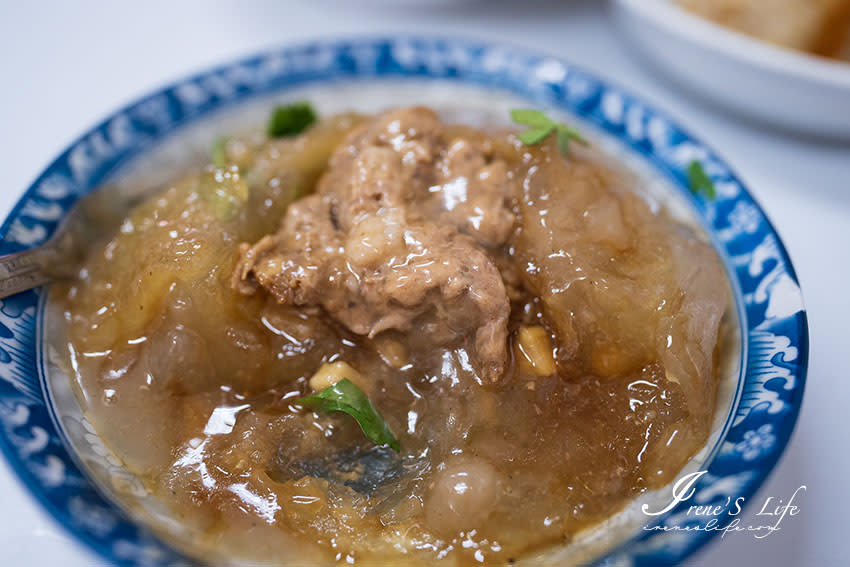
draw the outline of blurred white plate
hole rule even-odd
[[[754,39],[688,13],[669,0],[613,0],[614,15],[624,33],[665,72],[688,88],[746,116],[784,128],[824,137],[850,139],[850,63],[829,60],[782,48]]]

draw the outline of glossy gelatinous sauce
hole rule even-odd
[[[402,109],[370,118],[347,115],[328,118],[293,140],[232,140],[226,147],[231,167],[206,169],[168,187],[131,212],[115,236],[92,251],[78,279],[52,290],[67,322],[67,361],[86,415],[106,443],[196,537],[182,546],[207,555],[268,564],[430,564],[438,558],[455,565],[507,563],[574,538],[579,531],[613,515],[641,492],[667,484],[707,439],[716,399],[719,326],[729,299],[725,275],[713,251],[686,228],[652,212],[632,190],[635,179],[610,167],[595,151],[576,148],[564,159],[553,140],[536,147],[524,147],[511,132],[443,125],[429,109]],[[328,382],[332,372],[343,373],[364,390],[401,442],[401,453],[372,445],[348,415],[315,413],[292,402]]]

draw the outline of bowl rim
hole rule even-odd
[[[107,175],[183,127],[226,107],[313,83],[329,84],[339,80],[441,80],[510,92],[530,101],[572,113],[637,153],[675,186],[693,206],[725,262],[736,297],[744,343],[740,392],[706,468],[709,472],[695,484],[698,496],[722,478],[730,489],[749,500],[774,467],[790,438],[802,401],[808,356],[808,327],[799,284],[786,251],[773,226],[731,169],[710,149],[668,117],[623,88],[562,59],[505,44],[444,37],[397,36],[323,40],[266,51],[203,71],[155,90],[116,111],[70,144],[31,184],[0,227],[0,252],[7,253],[38,245],[47,239],[77,198],[98,185]],[[46,395],[36,369],[39,290],[32,290],[0,301],[0,347],[0,448],[28,491],[75,537],[115,564],[176,564],[182,557],[111,504],[77,467],[45,404]],[[625,544],[605,552],[595,563],[642,565],[675,565],[704,545],[714,533],[684,532],[648,532],[631,536]],[[700,159],[718,188],[717,201],[708,201],[687,191],[686,168],[692,159]],[[754,453],[745,441],[762,430],[768,440]],[[691,521],[677,508],[656,520]],[[745,346],[754,339],[768,342],[758,351]],[[725,497],[727,493],[714,489],[712,495]],[[106,519],[110,529],[97,528]]]
[[[850,63],[819,56],[774,44],[747,35],[691,13],[670,0],[614,0],[617,4],[652,21],[656,26],[666,29],[680,40],[699,45],[705,50],[717,52],[731,59],[742,61],[754,67],[763,68],[779,74],[793,76],[801,80],[850,90]]]

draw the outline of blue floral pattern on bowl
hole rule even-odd
[[[743,333],[743,371],[731,415],[695,486],[694,503],[727,506],[738,497],[750,498],[775,465],[792,432],[802,399],[808,354],[807,321],[797,280],[784,248],[768,220],[729,168],[707,147],[668,118],[617,86],[609,85],[581,69],[554,58],[509,47],[443,39],[396,38],[315,43],[267,53],[197,75],[159,91],[115,113],[75,142],[38,177],[0,228],[0,252],[9,253],[44,243],[77,199],[97,186],[107,174],[180,128],[223,107],[309,83],[368,78],[440,79],[510,91],[530,101],[567,110],[624,143],[676,184],[697,209],[702,222],[730,270]],[[176,565],[187,561],[105,499],[75,463],[51,417],[48,399],[39,375],[39,299],[43,292],[37,289],[0,301],[0,447],[28,489],[63,526],[113,564]],[[642,531],[595,561],[596,565],[641,566],[676,565],[710,539],[711,532]],[[686,191],[686,167],[694,159],[700,159],[717,187],[717,198],[709,202]],[[684,501],[654,521],[658,524],[686,526],[694,522]]]

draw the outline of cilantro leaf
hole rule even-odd
[[[556,138],[559,149],[562,155],[566,155],[569,150],[569,144],[570,138],[568,134],[564,131],[558,130],[557,133],[557,138]]]
[[[317,116],[311,104],[305,101],[301,101],[286,105],[280,105],[275,107],[272,112],[267,125],[267,135],[270,137],[280,137],[293,136],[301,133],[317,120]]]
[[[332,386],[315,395],[299,399],[294,403],[326,412],[340,411],[349,415],[357,421],[363,432],[370,440],[379,445],[387,445],[397,452],[400,452],[400,444],[382,417],[369,400],[362,390],[349,380],[344,378]]]
[[[688,165],[687,172],[691,191],[695,194],[702,193],[707,199],[714,199],[716,195],[714,183],[705,171],[702,165],[699,161],[695,160]]]
[[[540,111],[532,109],[511,109],[510,114],[513,122],[520,125],[528,126],[529,129],[519,133],[518,137],[524,145],[536,145],[542,143],[552,132],[556,132],[558,147],[563,155],[568,155],[570,142],[575,141],[587,147],[588,143],[577,130],[564,123],[556,122],[548,118]]]
[[[563,135],[568,141],[575,141],[581,145],[586,147],[590,145],[588,141],[575,129],[563,123],[560,123],[556,125],[559,135]]]
[[[511,120],[516,124],[528,126],[532,128],[553,127],[555,125],[542,111],[531,109],[512,109],[510,112]]]
[[[518,134],[519,139],[526,145],[535,145],[541,143],[555,129],[554,126],[544,126],[523,131]]]
[[[221,136],[216,139],[213,144],[211,154],[211,161],[214,166],[219,169],[225,169],[228,165],[227,148],[228,138]]]

